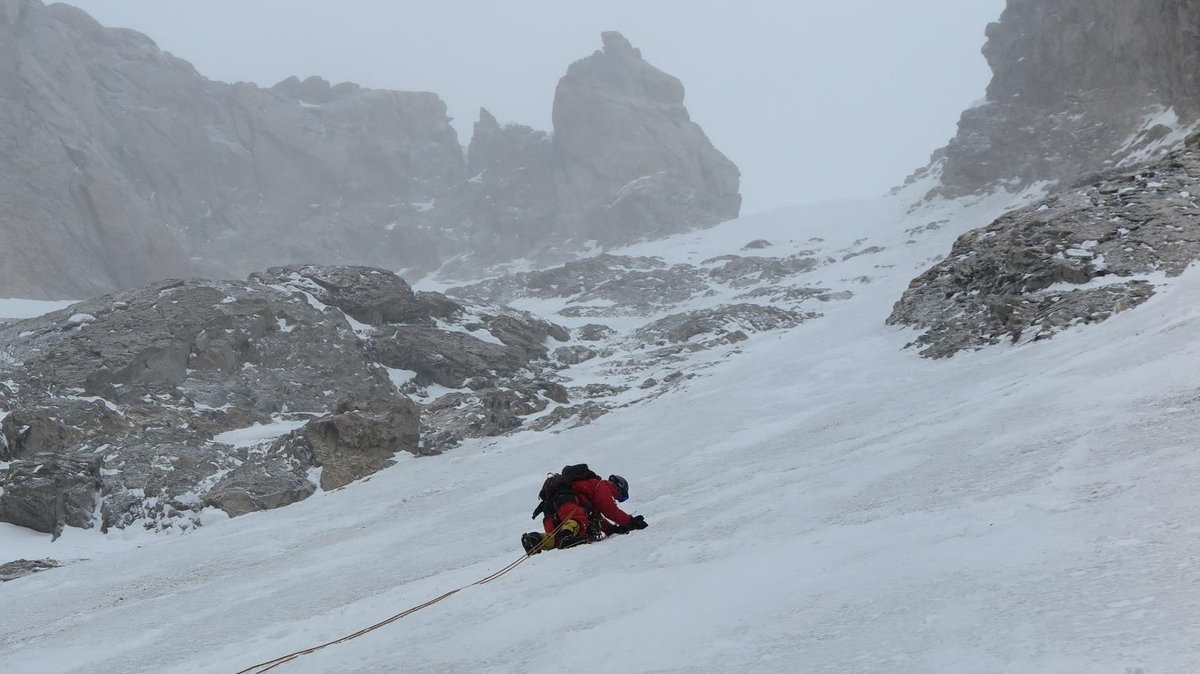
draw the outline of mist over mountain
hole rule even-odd
[[[81,297],[172,276],[238,277],[273,264],[355,262],[425,273],[456,257],[459,268],[517,257],[565,257],[595,241],[612,245],[737,217],[739,172],[688,118],[680,81],[648,65],[622,36],[606,33],[605,48],[572,67],[555,100],[555,132],[527,145],[495,137],[527,136],[527,130],[489,125],[485,112],[474,154],[464,152],[440,99],[435,94],[370,90],[346,82],[335,86],[318,78],[287,80],[269,89],[206,80],[186,62],[160,51],[148,37],[129,30],[104,28],[78,9],[31,0],[0,1],[0,86],[2,174],[8,197],[0,202],[0,285],[10,297]]]

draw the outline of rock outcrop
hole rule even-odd
[[[602,33],[603,49],[571,65],[557,87],[553,109],[553,135],[520,125],[502,125],[486,110],[481,110],[468,153],[468,179],[464,188],[474,244],[471,255],[453,261],[447,270],[458,275],[500,261],[526,257],[542,263],[559,263],[573,258],[592,245],[615,246],[716,224],[737,217],[740,209],[740,171],[713,145],[685,108],[683,83],[646,62],[625,37],[615,32]]]
[[[1102,321],[1119,312],[1136,307],[1154,295],[1154,281],[1160,276],[1178,276],[1200,256],[1200,139],[1196,137],[1185,148],[1130,172],[1113,174],[1084,187],[1060,193],[998,219],[988,227],[960,236],[948,257],[915,279],[896,305],[888,323],[918,328],[922,334],[913,342],[925,356],[942,357],[996,343],[1045,339],[1068,327]]]
[[[419,441],[419,410],[415,404],[397,404],[381,398],[367,401],[342,401],[333,414],[311,421],[276,444],[275,451],[285,447],[288,454],[311,456],[313,463],[322,467],[320,487],[326,490],[336,489],[374,473],[390,465],[397,448],[405,448],[414,453],[418,453]]]
[[[623,39],[606,33],[606,50],[573,66],[558,92],[554,135],[500,123],[484,111],[466,157],[441,99],[430,93],[371,90],[315,78],[286,80],[270,88],[210,81],[136,31],[104,28],[76,7],[29,0],[0,0],[0,185],[0,290],[4,295],[37,298],[81,298],[171,277],[240,278],[253,270],[293,263],[355,263],[426,273],[454,257],[457,271],[530,255],[564,259],[591,239],[616,244],[737,216],[737,169],[715,150],[686,114],[679,82],[647,65]]]
[[[792,328],[814,315],[806,316],[776,307],[753,304],[736,304],[674,314],[655,321],[633,332],[636,338],[660,345],[685,343],[699,336],[723,335],[741,332],[741,339],[745,339],[745,332],[761,332]]]
[[[564,389],[541,376],[549,363],[548,342],[569,338],[564,328],[517,311],[479,305],[465,306],[437,293],[416,293],[396,275],[373,267],[275,267],[244,282],[169,281],[90,300],[44,317],[0,325],[0,520],[57,535],[63,528],[192,527],[210,505],[233,515],[288,505],[322,489],[337,489],[390,465],[396,452],[433,455],[466,438],[510,432],[551,401],[569,402]],[[467,389],[476,397],[454,403],[455,415],[436,415],[422,421],[422,407],[406,394],[433,401],[426,388],[435,384]],[[504,424],[480,425],[474,419],[497,412],[506,396],[526,399],[526,405],[507,404]]]
[[[780,302],[796,305],[815,298],[824,301],[846,298],[824,289],[798,286],[791,283],[797,278],[835,259],[822,259],[803,253],[784,257],[724,255],[702,261],[700,265],[668,264],[657,258],[601,254],[539,271],[510,274],[447,290],[450,296],[503,304],[526,298],[543,299],[569,299],[569,305],[558,311],[559,315],[572,318],[589,317],[637,316],[680,306],[697,297],[714,294],[716,286],[741,292],[734,299],[770,297]],[[604,326],[583,326],[580,338],[586,340],[603,338]],[[587,337],[594,329],[599,329],[598,337]]]
[[[558,85],[553,111],[555,156],[560,170],[555,174],[561,209],[583,240],[594,240],[606,245],[677,232],[691,227],[715,224],[736,217],[740,209],[739,170],[722,154],[715,149],[683,105],[685,89],[680,81],[647,63],[623,35],[606,31],[603,50],[573,64]]]
[[[16,462],[8,470],[3,483],[4,492],[0,500],[0,521],[59,536],[64,526],[91,528],[101,494],[100,458],[95,456],[85,457],[61,456],[51,453],[40,453],[32,456],[30,460]]]
[[[62,565],[57,561],[52,559],[32,560],[26,560],[22,559],[13,561],[8,563],[0,564],[0,582],[6,582],[51,569],[57,568]]]
[[[472,264],[484,265],[534,254],[541,257],[555,255],[554,246],[563,243],[558,219],[560,207],[555,189],[556,156],[551,134],[518,124],[501,125],[485,108],[475,125],[467,156],[469,176],[464,189],[469,205],[470,222],[476,242]]]
[[[1068,185],[1084,175],[1150,159],[1173,148],[1200,119],[1200,50],[1196,50],[1196,37],[1200,32],[1200,1],[1134,2],[1119,0],[1010,0],[999,22],[989,25],[984,53],[994,74],[984,103],[963,113],[957,137],[934,157],[932,168],[941,172],[941,193],[952,196],[1005,187],[1015,191],[1042,181]]]

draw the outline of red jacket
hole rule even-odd
[[[604,518],[618,526],[627,526],[633,518],[619,507],[616,498],[616,492],[611,482],[598,478],[589,479],[577,481],[572,484],[572,489],[581,505],[587,510],[599,512]]]

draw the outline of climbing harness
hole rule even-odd
[[[329,647],[349,641],[386,626],[418,611],[440,602],[468,588],[486,584],[496,580],[512,571],[542,549],[544,543],[562,530],[561,523],[552,533],[528,553],[496,572],[484,578],[445,593],[422,604],[410,608],[373,625],[341,638],[317,646],[294,652],[241,670],[235,674],[262,674],[291,661]]]

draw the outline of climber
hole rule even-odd
[[[543,515],[544,532],[532,532],[522,535],[522,545],[528,555],[547,549],[563,549],[594,541],[613,534],[622,534],[649,527],[642,515],[630,516],[617,505],[629,498],[629,484],[622,476],[612,475],[606,480],[591,471],[586,464],[564,466],[562,473],[549,475],[538,496],[541,500],[532,517]]]

